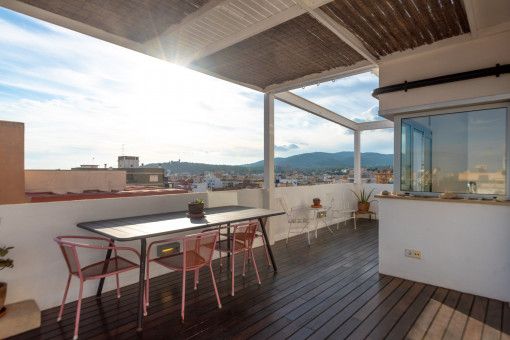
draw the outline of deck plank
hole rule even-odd
[[[494,338],[510,340],[510,310],[507,303],[389,276],[378,273],[378,222],[360,218],[357,230],[353,230],[352,223],[332,234],[327,230],[320,229],[317,240],[314,236],[310,247],[304,234],[289,238],[288,246],[283,239],[272,247],[279,269],[276,275],[267,264],[263,248],[254,249],[262,285],[258,285],[251,260],[247,265],[246,277],[242,277],[242,259],[236,259],[235,278],[236,294],[230,296],[231,276],[228,259],[224,259],[224,267],[219,267],[218,259],[213,262],[213,268],[223,308],[218,309],[210,275],[206,270],[201,271],[198,291],[193,290],[192,275],[188,275],[187,281],[185,322],[180,322],[181,296],[181,273],[169,273],[151,279],[149,314],[143,321],[144,331],[136,333],[137,284],[121,288],[122,297],[118,300],[114,291],[104,292],[101,298],[90,297],[83,300],[79,338],[96,340],[119,339],[225,339],[344,339],[421,339],[425,337],[451,339],[471,339]],[[73,336],[76,301],[66,305],[62,321],[57,323],[58,307],[42,311],[41,327],[11,338],[12,340],[51,339],[69,339]]]

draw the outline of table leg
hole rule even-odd
[[[145,276],[146,250],[146,239],[142,237],[141,241],[140,258],[140,269],[139,280],[138,303],[138,313],[137,326],[136,330],[140,332],[143,330],[142,326],[143,310],[144,296]]]
[[[97,290],[96,297],[100,297],[102,293],[103,286],[104,284],[105,278],[101,278],[99,282],[98,288]],[[106,255],[105,260],[106,260],[110,259],[112,251],[111,249],[108,249]],[[113,239],[109,240],[114,244],[114,240]],[[104,270],[106,271],[107,264],[105,264],[105,266]]]
[[[277,272],[277,268],[276,264],[272,251],[269,239],[268,238],[265,227],[265,223],[264,223],[262,218],[260,218],[258,219],[261,226],[263,236],[266,242],[267,248],[271,261],[274,272]]]

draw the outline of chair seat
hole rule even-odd
[[[181,271],[183,270],[183,253],[177,253],[179,254],[174,254],[163,257],[153,259],[152,261],[156,262],[163,266],[172,270],[176,270]],[[186,254],[186,263],[187,261],[186,267],[188,270],[196,268],[200,268],[208,263],[204,258],[194,251],[188,251]]]
[[[237,252],[244,251],[247,247],[247,246],[244,241],[236,239],[236,240],[233,247],[232,246],[232,239],[229,239],[225,240],[217,241],[216,250],[223,252]]]
[[[118,256],[104,261],[99,262],[82,268],[82,272],[84,279],[96,279],[137,268],[139,267],[139,265],[122,257]]]

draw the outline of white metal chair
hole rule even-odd
[[[345,226],[348,220],[353,219],[354,223],[354,229],[357,229],[355,214],[356,210],[350,208],[348,200],[344,199],[341,203],[341,209],[334,209],[334,198],[332,198],[330,204],[330,209],[329,209],[326,217],[329,225],[336,224],[338,231],[339,229],[339,224],[343,221]]]
[[[314,219],[311,215],[311,209],[308,207],[296,207],[289,209],[284,198],[277,198],[282,208],[286,213],[289,225],[286,243],[288,244],[288,240],[291,233],[296,233],[300,234],[306,231],[307,233],[308,243],[310,246],[310,235],[311,227],[313,227]],[[293,231],[293,225],[294,227],[298,231]]]

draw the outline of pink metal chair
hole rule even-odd
[[[258,222],[247,222],[220,228],[220,234],[222,229],[231,228],[233,232],[230,237],[218,241],[216,248],[220,255],[220,265],[222,265],[222,253],[226,253],[231,254],[232,288],[232,295],[233,297],[235,292],[234,285],[234,279],[235,275],[234,271],[235,261],[235,254],[239,253],[243,253],[243,276],[245,276],[246,252],[250,252],[251,256],[258,281],[259,285],[261,283],[253,253],[253,243],[258,226]]]
[[[149,245],[147,254],[149,255],[147,263],[146,302],[143,313],[147,314],[147,307],[149,303],[149,269],[151,261],[157,263],[171,270],[179,271],[183,271],[182,290],[182,300],[181,315],[182,321],[184,321],[185,301],[186,272],[191,271],[195,271],[194,282],[194,288],[196,291],[199,274],[199,269],[207,265],[210,269],[212,280],[219,308],[222,308],[214,276],[211,264],[215,247],[216,247],[218,236],[218,231],[214,231],[177,238],[162,240],[153,242]],[[166,256],[150,258],[150,252],[152,247],[157,244],[166,243],[176,241],[182,241],[182,252],[171,254]]]
[[[140,261],[140,254],[134,249],[126,247],[117,247],[108,238],[77,236],[59,236],[54,238],[60,247],[69,270],[69,275],[57,322],[61,320],[66,299],[72,276],[77,276],[80,280],[80,286],[76,316],[75,324],[74,339],[78,339],[78,334],[83,287],[84,281],[104,278],[115,274],[117,282],[117,297],[120,298],[119,277],[119,273],[139,268],[139,264],[133,262],[117,255],[117,251],[127,251],[135,253]],[[114,250],[114,256],[109,259],[95,263],[82,267],[78,255],[77,248],[82,248],[106,250]],[[107,246],[93,245],[77,242],[73,240],[86,241],[102,241],[106,242]]]

